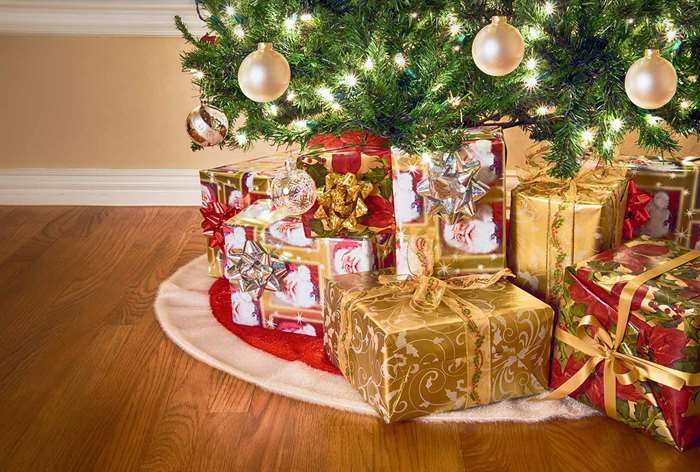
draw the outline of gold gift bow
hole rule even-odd
[[[358,228],[357,220],[369,212],[364,200],[372,193],[375,187],[372,183],[358,180],[356,175],[351,173],[342,174],[333,172],[329,172],[325,177],[324,190],[317,195],[318,206],[313,218],[321,220],[325,230],[337,233],[343,229],[355,232]]]
[[[356,292],[347,292],[342,295],[340,302],[337,359],[340,370],[347,377],[352,377],[353,373],[348,358],[351,349],[353,328],[352,317],[352,307],[356,306],[375,299],[394,296],[396,303],[408,302],[410,308],[419,313],[435,311],[439,305],[443,304],[465,321],[465,357],[470,358],[469,328],[471,323],[474,329],[478,330],[476,322],[488,319],[478,307],[456,294],[453,289],[477,289],[489,287],[505,277],[513,277],[512,272],[506,268],[494,274],[482,275],[468,275],[442,280],[431,275],[407,276],[383,274],[377,279],[382,286]],[[479,403],[490,403],[490,388],[482,390],[486,397]],[[467,374],[465,381],[465,386],[474,388],[472,380]],[[476,353],[478,363],[482,366],[490,360],[484,359]],[[471,315],[472,312],[483,315],[474,320]],[[490,366],[484,370],[490,373]],[[486,328],[486,335],[490,334]],[[489,346],[489,341],[484,345]]]
[[[690,373],[677,370],[643,359],[618,352],[624,338],[629,320],[631,304],[637,289],[646,282],[688,262],[700,256],[700,251],[689,251],[688,253],[668,261],[637,276],[628,282],[620,294],[615,339],[604,329],[595,317],[588,315],[583,317],[576,328],[576,336],[558,327],[555,332],[556,338],[590,357],[579,371],[543,399],[547,400],[560,399],[567,396],[579,388],[594,371],[600,362],[604,362],[603,382],[604,386],[604,403],[606,414],[610,417],[619,420],[616,405],[616,382],[626,386],[638,381],[651,380],[679,391],[684,386],[700,386],[700,373]],[[589,326],[597,328],[595,336],[591,338],[585,329]]]

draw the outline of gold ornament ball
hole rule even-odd
[[[190,112],[187,118],[186,123],[187,132],[194,143],[203,146],[214,146],[220,144],[225,138],[228,132],[229,124],[227,117],[223,112],[207,104],[201,104]]]
[[[647,49],[644,56],[633,63],[627,72],[625,79],[625,90],[628,97],[636,106],[646,109],[657,109],[668,103],[675,94],[677,86],[677,74],[672,64],[660,55],[658,49]]]
[[[238,70],[238,80],[241,91],[251,100],[262,103],[272,101],[284,94],[288,87],[291,77],[290,67],[283,55],[273,50],[271,43],[259,43],[258,48],[247,56],[242,62]]]
[[[274,177],[271,183],[271,197],[273,202],[276,207],[286,209],[292,215],[299,215],[303,214],[313,207],[316,200],[316,187],[314,181],[307,172],[299,169],[292,169],[291,162],[287,161],[284,169]]]
[[[492,23],[479,30],[472,43],[472,57],[477,67],[486,74],[493,76],[503,76],[515,70],[521,62],[524,56],[524,41],[519,31],[507,22],[507,17],[501,16],[493,16]]]

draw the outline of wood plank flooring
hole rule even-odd
[[[376,420],[302,403],[268,393],[193,360],[166,339],[154,318],[152,305],[159,283],[181,265],[205,251],[199,231],[199,215],[196,208],[0,207],[0,471],[84,470],[251,471],[283,470],[318,471],[352,470],[481,471],[683,471],[700,470],[700,448],[683,454],[603,417],[536,424],[405,424],[385,425]]]

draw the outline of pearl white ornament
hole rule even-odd
[[[241,91],[251,100],[262,103],[274,100],[284,94],[288,87],[291,77],[290,67],[283,55],[273,50],[271,43],[258,43],[258,48],[247,56],[242,62],[238,70],[238,80]]]
[[[489,75],[496,76],[503,76],[515,70],[521,62],[524,56],[524,41],[519,31],[507,22],[507,18],[503,16],[493,16],[492,23],[479,30],[472,43],[472,56],[475,63],[480,70]]]
[[[221,111],[207,104],[202,103],[192,110],[188,116],[186,122],[187,131],[193,142],[201,146],[212,146],[220,144],[226,136],[229,127],[229,123],[225,114]]]
[[[284,170],[280,171],[272,180],[270,189],[272,202],[276,207],[286,209],[290,215],[299,215],[303,214],[313,207],[316,200],[316,187],[314,182],[307,172],[299,169],[293,169],[290,162],[286,160]]]
[[[672,64],[660,55],[658,49],[647,49],[644,56],[633,63],[627,72],[625,79],[625,90],[628,97],[638,107],[646,109],[657,109],[668,103],[675,94],[677,86],[677,74]]]

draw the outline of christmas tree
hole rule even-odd
[[[178,17],[175,24],[193,47],[183,54],[181,62],[210,104],[244,124],[226,138],[225,145],[244,148],[257,139],[281,145],[304,144],[316,133],[336,133],[358,128],[389,139],[391,145],[416,153],[455,150],[469,135],[468,128],[499,123],[504,128],[521,126],[536,140],[552,143],[546,156],[552,176],[569,177],[576,172],[584,155],[610,161],[627,131],[638,131],[638,144],[652,152],[667,153],[678,147],[674,136],[697,133],[700,126],[700,83],[700,5],[699,1],[621,0],[530,1],[352,0],[298,1],[294,0],[203,0],[200,7],[210,33],[204,38],[195,38]],[[240,64],[262,42],[268,42],[288,60],[292,79],[285,94],[273,101],[261,103],[249,99],[240,89],[237,74]],[[472,51],[473,39],[495,16],[506,17],[524,38],[524,58],[515,70],[502,76],[487,75],[476,65]],[[659,49],[660,55],[671,63],[677,75],[677,89],[672,99],[659,108],[640,102],[650,110],[633,104],[625,89],[625,76],[631,65],[644,56],[647,49]],[[636,80],[649,81],[649,74]]]

